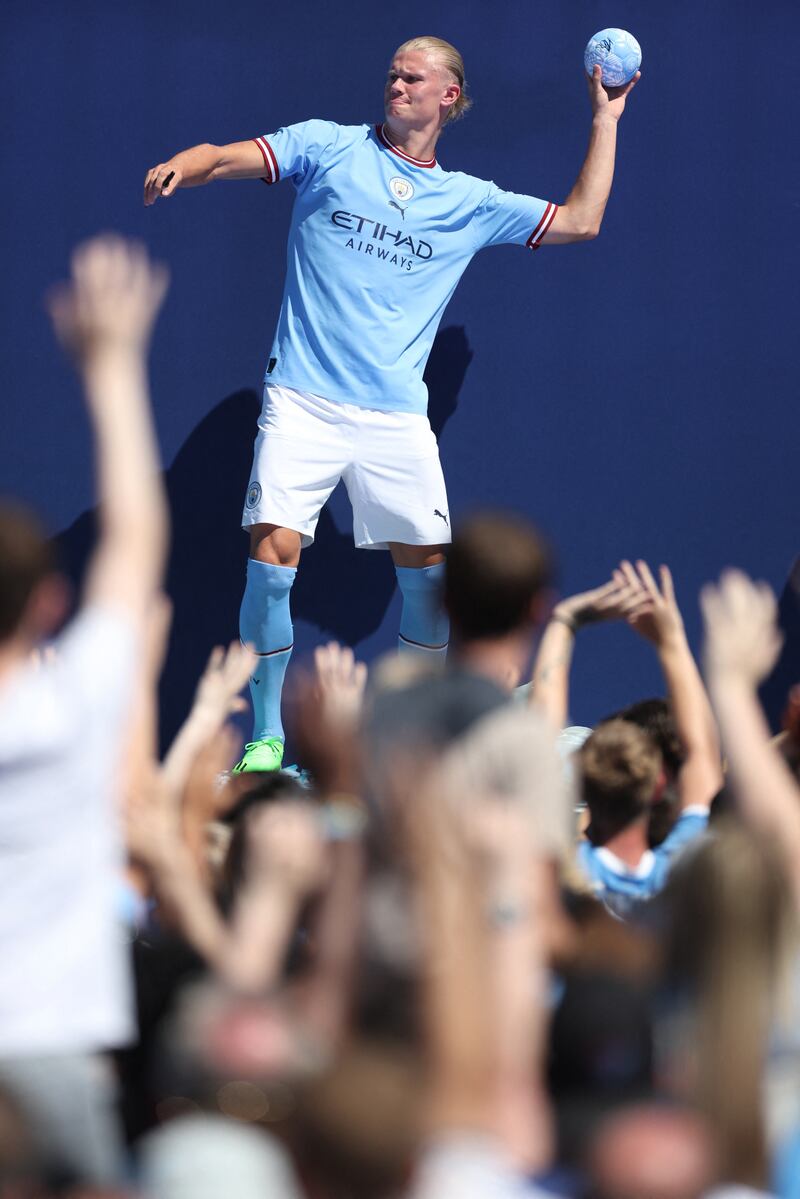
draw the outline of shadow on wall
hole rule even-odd
[[[165,476],[172,523],[172,542],[166,586],[173,603],[173,625],[160,690],[162,748],[169,744],[188,710],[196,682],[213,645],[233,640],[238,634],[238,614],[247,555],[247,538],[238,532],[260,402],[254,390],[233,393],[214,408],[190,434]],[[327,509],[322,511],[314,545],[305,552],[292,594],[293,615],[318,627],[323,635],[353,645],[380,627],[396,584],[389,554],[360,552],[354,548],[350,532],[340,533]],[[457,406],[459,393],[472,356],[463,327],[443,329],[435,341],[425,375],[430,394],[429,415],[438,438]],[[74,581],[81,577],[95,533],[95,510],[83,514],[56,538],[63,568]]]

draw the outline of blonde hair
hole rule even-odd
[[[472,100],[467,94],[464,63],[461,55],[457,49],[445,40],[432,36],[420,36],[408,40],[396,49],[395,55],[408,51],[418,51],[435,55],[441,67],[454,76],[460,88],[460,94],[448,111],[445,123],[456,120],[463,116],[472,105]]]
[[[688,1095],[713,1123],[727,1179],[755,1187],[766,1187],[769,1174],[767,1131],[764,1120],[764,1067],[771,1031],[780,1014],[782,992],[797,951],[797,927],[791,893],[779,847],[730,819],[684,854],[671,873],[667,893],[672,926],[667,938],[667,960],[673,985],[692,997],[688,1028],[682,1029],[678,1045],[693,1045],[693,1059],[677,1063],[676,1075],[689,1087]]]

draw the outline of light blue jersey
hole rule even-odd
[[[265,380],[328,398],[373,409],[425,413],[428,404],[423,372],[442,314],[472,255],[486,246],[514,243],[537,249],[558,207],[537,198],[502,191],[492,183],[442,169],[435,159],[423,163],[390,144],[383,126],[342,126],[322,120],[310,120],[255,139],[264,157],[266,182],[290,177],[297,191],[288,241],[286,281],[279,320]]]
[[[694,805],[684,810],[663,842],[654,850],[645,852],[637,867],[629,867],[606,848],[583,841],[578,845],[577,856],[579,865],[592,884],[595,893],[612,913],[624,919],[635,911],[636,907],[662,890],[675,858],[682,849],[706,830],[708,822],[708,808]]]

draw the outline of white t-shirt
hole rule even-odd
[[[91,606],[80,613],[56,643],[56,660],[38,669],[26,666],[0,681],[0,1055],[25,1055],[92,1050],[126,1043],[133,1033],[132,995],[124,931],[118,922],[116,896],[123,852],[118,827],[120,752],[131,700],[137,642],[134,626],[124,612]]]

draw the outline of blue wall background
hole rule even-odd
[[[445,317],[430,376],[453,515],[484,502],[522,509],[542,525],[558,547],[566,592],[603,581],[622,554],[671,563],[695,641],[699,585],[733,562],[780,586],[797,551],[797,227],[800,175],[796,151],[798,8],[794,0],[767,0],[756,8],[739,0],[676,0],[660,5],[624,0],[499,0],[494,4],[411,0],[399,6],[253,3],[253,1],[6,3],[0,65],[5,224],[2,320],[3,434],[0,445],[1,488],[32,502],[62,539],[69,562],[78,563],[87,540],[93,499],[88,437],[77,388],[54,343],[40,301],[46,286],[63,275],[72,244],[108,227],[142,238],[172,269],[173,284],[152,352],[152,375],[158,427],[176,524],[170,586],[176,598],[176,628],[164,692],[168,725],[176,720],[211,643],[234,636],[246,543],[237,529],[263,369],[279,304],[292,188],[235,182],[187,192],[145,211],[140,200],[145,169],[189,144],[237,140],[315,115],[349,123],[380,120],[383,76],[393,48],[408,36],[429,31],[455,42],[464,54],[475,107],[440,143],[440,162],[515,189],[562,201],[580,167],[590,126],[581,52],[590,34],[611,24],[629,28],[643,44],[644,73],[621,124],[617,175],[601,238],[587,245],[545,249],[534,256],[512,247],[483,252],[473,263]],[[393,642],[399,613],[388,556],[353,552],[346,503],[336,496],[296,588],[297,640],[302,652],[331,631],[354,642],[367,659]],[[647,650],[622,628],[587,633],[576,662],[573,718],[585,723],[660,684]]]

